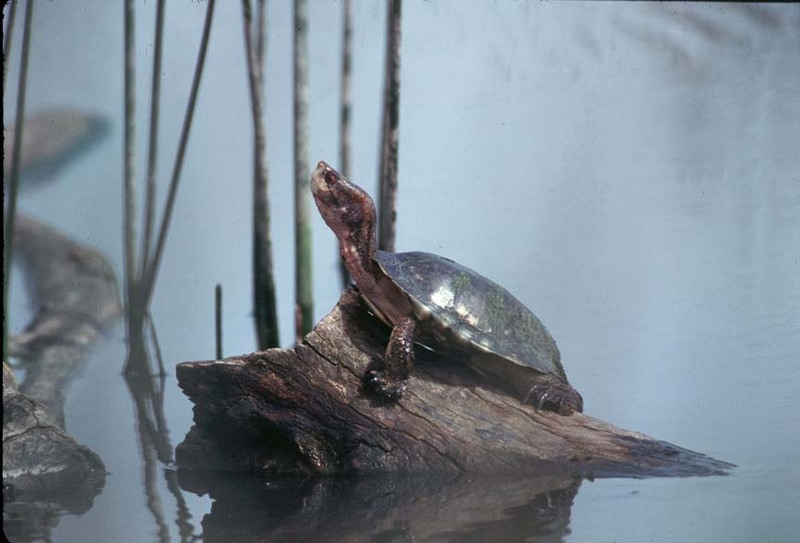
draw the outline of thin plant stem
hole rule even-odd
[[[266,15],[265,17],[266,0],[258,0],[258,10],[256,16],[256,23],[257,25],[255,38],[256,38],[257,63],[263,80],[263,73],[265,46],[265,35],[266,37],[265,27]]]
[[[159,125],[160,95],[162,64],[163,38],[165,0],[158,0],[156,11],[156,21],[154,54],[152,78],[148,157],[145,202],[144,233],[142,239],[139,275],[141,281],[145,272],[148,268],[152,243],[155,210],[156,174]]]
[[[308,11],[307,0],[295,0],[294,6],[294,158],[295,188],[294,192],[295,218],[295,333],[297,342],[312,329],[313,321],[312,249],[310,215],[310,198],[308,156]]]
[[[137,293],[140,288],[136,273],[135,181],[135,29],[135,8],[133,0],[125,0],[124,9],[124,154],[123,177],[124,192],[123,211],[123,226],[124,290],[127,344],[129,351],[124,371],[128,373],[145,370],[140,365],[147,360],[143,351],[142,332],[143,304]]]
[[[206,56],[216,0],[209,0],[207,7],[203,31],[189,98],[183,124],[165,207],[159,229],[156,246],[144,276],[142,287],[142,298],[145,308],[149,305],[164,249],[177,194],[181,174],[198,95]]]
[[[222,359],[222,350],[223,352],[222,343],[222,286],[218,283],[215,288],[215,328],[216,348],[215,352],[216,356],[216,360]]]
[[[3,48],[4,61],[3,66],[3,94],[5,95],[7,77],[7,73],[9,64],[8,60],[10,56],[14,24],[16,12],[16,8],[18,3],[17,1],[12,1],[9,7],[8,22],[5,30]]]
[[[146,317],[148,328],[154,352],[159,369],[159,376],[163,377],[167,375],[166,372],[159,340],[152,316],[152,315],[148,309]]]
[[[340,135],[339,148],[341,173],[346,177],[350,177],[350,133],[352,98],[351,93],[352,49],[352,5],[351,0],[343,0],[343,24],[341,70],[340,105]]]
[[[382,130],[382,141],[380,167],[379,221],[378,245],[381,250],[394,251],[396,234],[396,211],[398,172],[398,138],[400,83],[400,60],[402,0],[387,0],[387,46],[386,50]]]
[[[352,0],[344,0],[343,7],[343,30],[340,101],[340,154],[340,165],[342,173],[346,178],[350,178],[351,173],[350,158],[351,106],[352,102],[351,89],[352,43]],[[349,274],[343,260],[339,256],[340,274],[343,288],[346,288],[350,280]]]
[[[243,28],[254,133],[253,223],[253,287],[255,323],[258,348],[263,349],[279,346],[279,337],[276,306],[275,285],[273,270],[272,245],[270,234],[269,198],[266,153],[266,139],[263,118],[264,109],[263,102],[264,77],[254,42],[251,6],[249,0],[242,0]],[[265,48],[265,41],[263,37],[258,42]],[[259,23],[256,30],[263,30],[264,25]],[[259,15],[263,16],[264,11],[259,9]]]
[[[18,86],[16,109],[16,128],[14,132],[14,136],[8,199],[8,209],[4,217],[4,287],[3,356],[5,361],[8,355],[8,308],[10,291],[14,232],[20,171],[20,165],[25,109],[28,70],[33,9],[33,1],[29,1],[26,6],[21,57],[21,62]]]

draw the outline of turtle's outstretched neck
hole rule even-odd
[[[373,200],[363,189],[350,183],[340,174],[324,162],[320,162],[311,177],[311,190],[322,217],[335,234],[339,242],[341,255],[350,274],[363,298],[385,322],[395,325],[412,312],[412,308],[408,300],[381,271],[376,261],[377,248],[376,227],[376,211]]]
[[[377,249],[376,226],[376,213],[374,202],[366,192],[349,182],[325,162],[320,162],[312,174],[311,183],[311,190],[321,214],[327,225],[333,230],[339,242],[341,255],[351,276],[361,289],[368,289],[375,283],[377,272],[374,259]]]

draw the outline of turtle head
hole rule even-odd
[[[333,230],[340,242],[343,255],[347,252],[362,259],[372,259],[375,251],[376,210],[372,199],[363,189],[347,181],[346,178],[322,160],[312,174],[310,186],[316,204],[326,224]]]

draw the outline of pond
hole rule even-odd
[[[796,5],[475,2],[435,1],[403,4],[397,248],[439,253],[467,265],[508,288],[540,317],[557,341],[570,382],[583,394],[586,414],[738,465],[728,477],[666,479],[600,479],[568,485],[551,480],[437,476],[257,481],[230,477],[215,481],[213,501],[205,485],[179,475],[174,464],[153,463],[139,438],[135,406],[121,373],[126,352],[121,322],[96,344],[66,394],[66,431],[100,455],[110,475],[89,509],[48,518],[39,533],[4,513],[4,531],[15,541],[372,541],[792,541],[800,531],[800,417],[797,410],[800,368],[800,8]],[[163,405],[172,448],[182,441],[192,424],[192,405],[177,386],[174,367],[182,361],[214,359],[214,285],[224,287],[224,356],[256,351],[251,292],[252,122],[244,59],[241,5],[219,1],[175,213],[151,307],[167,372]],[[49,177],[24,181],[18,209],[105,253],[122,277],[122,9],[117,4],[77,1],[35,3],[26,111],[67,107],[100,115],[110,126],[104,138]],[[293,344],[292,77],[292,13],[289,1],[267,3],[266,116],[274,255],[282,346]],[[376,195],[385,5],[354,0],[352,179]],[[338,111],[342,2],[309,2],[310,67],[309,164],[338,161]],[[174,2],[167,6],[158,175],[163,203],[188,95],[206,3]],[[155,2],[136,2],[138,195],[144,191]],[[340,294],[336,240],[313,209],[314,319],[328,314]],[[23,10],[18,10],[4,99],[4,126],[14,122]],[[21,276],[15,269],[9,317],[13,333],[21,331],[33,315]]]

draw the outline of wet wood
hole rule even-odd
[[[181,363],[177,369],[178,383],[194,404],[194,426],[176,452],[177,461],[183,468],[226,471],[312,474],[443,471],[575,475],[585,477],[632,476],[682,476],[724,474],[734,466],[579,413],[566,417],[536,410],[501,391],[492,389],[463,365],[421,349],[405,397],[395,406],[380,406],[362,393],[360,379],[370,361],[383,355],[389,331],[368,313],[355,292],[346,291],[333,311],[294,349],[275,349],[217,361]]]
[[[19,392],[10,367],[3,363],[3,487],[4,503],[19,501],[58,501],[72,510],[83,511],[88,509],[95,495],[99,493],[105,482],[105,467],[100,457],[88,448],[79,444],[63,430],[62,423],[45,404]]]

